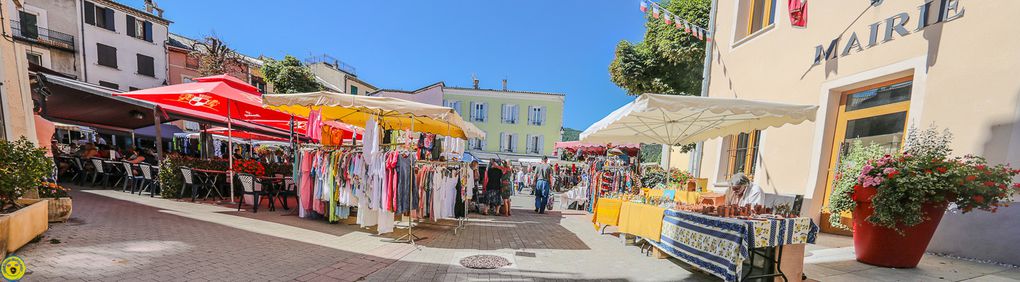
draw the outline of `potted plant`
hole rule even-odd
[[[842,202],[837,206],[830,205],[834,213],[852,210],[855,252],[858,261],[874,265],[904,268],[916,267],[946,210],[950,207],[965,213],[975,210],[997,211],[997,207],[1008,205],[1017,186],[1011,180],[1020,172],[1003,165],[989,165],[985,159],[977,156],[952,157],[949,147],[951,136],[948,131],[940,132],[933,128],[919,131],[911,128],[902,152],[869,159],[860,166],[860,172],[852,189],[838,191],[842,197],[849,197],[852,203]]]
[[[36,189],[38,192],[38,198],[47,200],[48,206],[48,222],[66,222],[69,218],[72,212],[72,201],[69,193],[70,189],[51,182],[45,182]]]
[[[47,214],[48,208],[45,200],[25,200],[18,202],[25,190],[39,186],[44,178],[50,176],[53,168],[53,163],[51,158],[45,156],[45,150],[37,147],[23,137],[17,141],[0,141],[0,244],[4,251],[13,252],[47,230],[48,226]]]

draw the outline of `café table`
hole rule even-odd
[[[282,190],[287,189],[283,185],[286,178],[288,177],[276,176],[256,176],[260,184],[261,182],[262,189],[266,190],[270,193],[269,210],[271,211],[275,211],[275,205],[274,198],[278,198],[278,195]],[[283,205],[285,210],[288,208],[285,202],[281,201]]]
[[[226,179],[227,171],[192,168],[192,171],[197,172],[197,178],[203,183],[211,188],[207,193],[203,199],[207,199],[214,192],[219,199],[224,199],[220,191],[219,178],[220,175],[224,175]],[[232,180],[225,179],[228,184]]]

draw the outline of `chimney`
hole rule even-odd
[[[475,89],[479,89],[479,81],[477,77],[473,74],[472,73],[473,87]]]
[[[159,8],[154,2],[153,0],[145,0],[144,3],[146,12],[155,15],[159,17],[163,17],[163,9]],[[152,12],[156,12],[155,14]]]
[[[502,82],[502,90],[504,91],[508,91],[507,83],[507,79],[503,79]]]

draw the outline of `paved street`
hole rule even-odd
[[[74,191],[75,210],[71,222],[54,224],[41,241],[27,246],[18,252],[30,266],[26,281],[249,281],[253,280],[344,281],[567,281],[594,280],[621,281],[717,281],[673,260],[659,260],[643,255],[637,247],[624,245],[617,237],[596,233],[585,213],[573,211],[554,211],[544,216],[531,213],[531,197],[516,197],[513,217],[474,216],[468,227],[454,234],[455,221],[422,224],[414,228],[416,235],[423,237],[415,246],[388,241],[407,232],[401,229],[387,236],[377,236],[370,230],[344,223],[336,224],[298,218],[288,211],[254,213],[208,204],[197,204],[145,197],[107,190]],[[889,281],[955,281],[978,278],[972,281],[1009,281],[1020,278],[1020,271],[1006,267],[931,256],[926,257],[918,269],[902,270],[876,268],[854,262],[846,237],[823,236],[818,245],[809,246],[807,271],[810,278],[825,281],[858,281],[883,279]],[[460,258],[477,254],[495,254],[506,258],[514,264],[501,270],[472,270],[456,265]]]

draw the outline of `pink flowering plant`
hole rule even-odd
[[[854,203],[849,206],[850,210],[859,202],[870,200],[875,211],[866,220],[876,225],[900,231],[902,227],[914,226],[931,218],[921,210],[925,204],[952,203],[955,209],[966,213],[976,209],[994,212],[998,207],[1010,204],[1017,185],[1012,181],[1020,172],[1005,165],[988,165],[984,158],[975,156],[952,157],[949,146],[952,136],[948,131],[939,132],[935,129],[917,130],[911,128],[903,152],[870,159],[863,163],[852,190],[844,191]],[[873,192],[871,199],[862,199]]]

